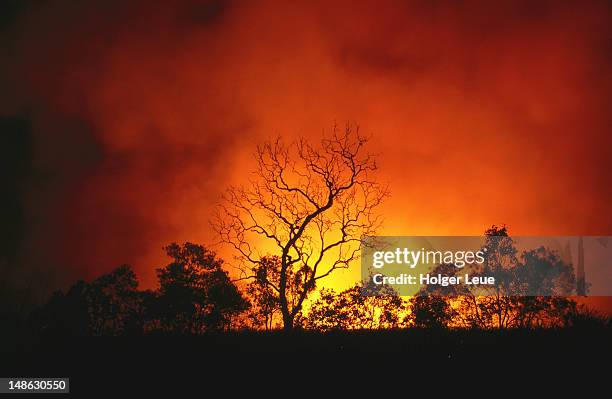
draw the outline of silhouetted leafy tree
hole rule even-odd
[[[136,276],[131,267],[127,265],[123,265],[109,273],[98,278],[93,281],[88,285],[86,294],[89,314],[91,331],[93,335],[117,335],[123,333],[127,322],[134,319],[141,312],[141,298],[138,290],[138,281]]]
[[[253,327],[260,328],[271,329],[282,324],[282,317],[281,302],[279,292],[277,288],[280,284],[281,266],[281,261],[279,257],[274,255],[261,258],[259,264],[253,267],[255,278],[250,281],[246,288],[246,292],[252,300],[252,308],[249,313]],[[286,275],[286,291],[285,289],[287,303],[292,307],[297,306],[302,291],[308,275],[303,269],[288,269]],[[298,316],[301,316],[301,312],[298,312]]]
[[[513,288],[513,272],[518,264],[517,252],[513,240],[509,237],[507,227],[493,226],[485,231],[485,243],[483,247],[486,251],[484,257],[485,261],[480,270],[471,270],[472,275],[494,276],[497,285],[485,293],[469,293],[461,298],[460,310],[457,314],[461,317],[461,323],[469,327],[492,328],[490,327],[505,328],[509,326],[515,314],[513,310],[517,301],[516,297],[510,296]]]
[[[452,309],[450,302],[447,298],[435,295],[428,296],[415,296],[410,299],[410,314],[408,318],[411,325],[418,328],[443,329],[450,327],[456,311]]]
[[[268,330],[272,329],[275,325],[275,320],[277,315],[281,314],[280,305],[280,301],[278,293],[275,289],[278,285],[280,270],[280,259],[275,256],[261,258],[259,266],[254,267],[255,279],[247,284],[246,288],[246,292],[251,301],[252,306],[249,312],[248,316],[251,321],[251,325],[256,328],[264,328]]]
[[[575,273],[572,265],[561,260],[559,255],[543,247],[532,249],[521,254],[521,261],[515,268],[514,278],[517,286],[512,292],[523,295],[528,295],[535,292],[548,296],[566,296],[574,294],[576,283]]]
[[[347,268],[352,261],[358,258],[362,235],[372,235],[381,222],[374,212],[387,195],[387,189],[376,182],[374,175],[377,169],[373,156],[363,152],[367,141],[357,129],[347,126],[343,133],[334,127],[332,134],[316,146],[304,140],[285,145],[280,139],[258,146],[255,156],[255,172],[248,187],[230,187],[221,206],[214,226],[224,242],[230,244],[237,251],[245,278],[257,279],[261,268],[261,256],[255,249],[254,243],[264,239],[272,245],[280,262],[277,283],[267,278],[266,283],[278,296],[284,329],[291,330],[305,300],[315,288],[318,281],[340,268]],[[291,303],[290,278],[300,274],[301,282],[296,300]]]
[[[83,281],[78,281],[71,286],[65,294],[61,291],[57,291],[52,294],[50,300],[43,306],[33,311],[30,316],[30,324],[38,334],[45,336],[83,336],[90,335],[92,331],[89,310],[89,305],[87,301],[87,292],[88,284]]]
[[[612,328],[612,318],[608,315],[603,314],[591,309],[584,305],[579,305],[574,301],[572,301],[570,306],[563,307],[563,320],[564,322],[563,327],[589,329]]]
[[[529,328],[564,324],[564,314],[576,304],[568,296],[574,292],[576,282],[572,266],[562,261],[558,255],[545,248],[532,249],[519,254],[513,239],[509,236],[506,226],[493,226],[485,232],[485,242],[483,246],[485,261],[481,266],[471,265],[469,272],[471,276],[494,276],[497,283],[496,287],[485,288],[481,287],[475,288],[462,285],[450,285],[446,287],[435,285],[423,287],[419,294],[423,297],[411,299],[412,310],[411,321],[418,327],[458,326],[474,328]],[[455,276],[460,269],[451,264],[442,264],[433,269],[433,273],[448,276]],[[533,293],[544,294],[533,297]]]
[[[154,330],[159,329],[159,321],[155,317],[155,312],[157,301],[159,294],[157,291],[149,290],[144,290],[135,292],[136,299],[132,303],[122,322],[123,326],[123,334],[130,335],[142,335]]]
[[[450,285],[446,286],[434,285],[426,285],[421,288],[419,294],[409,299],[410,311],[408,319],[410,325],[419,328],[444,329],[452,326],[456,313],[452,306],[452,302],[456,300],[458,296],[468,294],[467,289],[462,285]],[[436,266],[433,270],[432,275],[441,274],[447,276],[456,276],[458,269],[452,264],[444,263]]]
[[[473,273],[495,277],[499,284],[484,296],[471,294],[462,296],[459,301],[457,319],[459,325],[482,328],[502,328],[548,326],[562,324],[564,309],[572,307],[572,300],[565,298],[572,294],[575,286],[575,275],[571,265],[563,262],[558,255],[544,248],[539,248],[523,252],[519,255],[512,239],[508,234],[507,228],[494,226],[486,231],[486,253],[483,268]],[[533,292],[542,293],[549,296],[533,296]]]
[[[54,293],[48,303],[33,313],[32,321],[39,331],[55,334],[70,335],[120,335],[125,333],[127,324],[142,318],[141,293],[137,290],[138,282],[134,273],[128,265],[123,265],[109,273],[100,277],[89,283],[80,281],[75,284],[64,294],[60,291]]]
[[[187,242],[183,246],[173,243],[164,248],[168,256],[172,258],[172,262],[165,267],[157,270],[160,287],[153,311],[158,320],[162,330],[177,333],[200,333],[206,331],[226,329],[230,327],[233,318],[248,308],[248,302],[244,299],[236,286],[229,278],[228,274],[222,268],[223,261],[216,257],[215,253],[200,245]]]
[[[180,333],[199,333],[205,331],[228,329],[236,316],[248,308],[248,304],[222,268],[222,261],[212,252],[200,245],[187,243],[182,246],[174,243],[164,248],[174,262],[158,270],[160,288],[156,291],[139,291],[137,277],[129,266],[124,265],[88,283],[79,281],[65,293],[55,292],[47,304],[32,313],[31,323],[37,332],[62,335],[108,335],[141,334],[156,330]]]
[[[406,326],[407,304],[391,287],[384,285],[376,285],[369,279],[367,285],[358,284],[337,294],[333,289],[323,289],[320,296],[312,305],[303,323],[304,328],[322,331],[337,330],[382,329],[400,328]]]

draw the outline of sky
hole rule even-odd
[[[148,1],[7,0],[0,7],[0,119],[3,132],[3,218],[1,256],[5,264],[20,264],[18,273],[39,276],[41,287],[65,284],[77,278],[92,278],[126,262],[134,267],[146,287],[154,284],[155,270],[166,262],[161,247],[171,242],[193,241],[212,246],[217,240],[209,224],[215,204],[229,184],[238,184],[248,178],[256,143],[280,135],[288,140],[302,136],[316,141],[335,124],[354,123],[371,136],[370,149],[379,155],[379,177],[390,184],[391,195],[381,211],[385,219],[381,235],[475,235],[494,224],[507,224],[513,235],[612,235],[612,178],[609,171],[612,158],[610,95],[612,91],[612,12],[608,2],[502,1],[302,1]],[[231,263],[231,255],[224,247],[213,247]]]

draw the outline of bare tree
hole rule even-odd
[[[359,128],[348,125],[343,131],[334,126],[331,134],[315,145],[302,138],[286,145],[280,138],[259,145],[255,153],[255,168],[247,186],[231,186],[224,197],[213,225],[223,241],[235,249],[243,279],[262,279],[277,296],[285,330],[292,330],[295,318],[309,294],[316,288],[317,282],[339,269],[346,268],[359,257],[362,236],[372,235],[380,225],[382,219],[374,212],[388,194],[387,187],[377,182],[374,175],[377,169],[374,155],[365,152],[367,139],[359,134]],[[277,256],[280,260],[280,269],[275,278],[268,278],[261,268],[264,264],[261,259],[268,255]]]

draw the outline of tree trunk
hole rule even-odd
[[[294,327],[294,318],[291,314],[283,312],[283,329],[285,332],[289,332],[293,331]]]

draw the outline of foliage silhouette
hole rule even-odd
[[[163,248],[172,262],[157,271],[159,286],[157,290],[139,290],[137,277],[129,266],[124,265],[90,282],[78,281],[64,293],[60,291],[54,293],[46,304],[34,310],[29,316],[29,326],[36,335],[50,336],[93,336],[140,335],[153,333],[176,334],[193,334],[244,329],[270,330],[283,327],[281,297],[278,288],[281,279],[282,261],[278,256],[271,255],[260,258],[257,267],[252,268],[255,275],[244,288],[245,296],[223,269],[223,261],[204,246],[187,242],[182,245],[173,243]],[[507,278],[507,284],[488,296],[479,296],[457,286],[439,287],[422,286],[422,295],[411,298],[401,298],[391,287],[374,284],[371,278],[339,293],[324,288],[317,299],[309,304],[307,311],[296,313],[291,327],[314,331],[385,330],[414,327],[438,330],[451,328],[502,329],[565,328],[610,328],[610,318],[593,312],[570,297],[575,291],[573,268],[561,261],[557,255],[543,248],[518,253],[506,229],[493,226],[487,233],[488,255],[482,270]],[[310,271],[291,268],[286,271],[285,299],[290,307],[299,306]],[[536,284],[549,290],[551,296],[516,296],[517,289],[525,289],[525,284]],[[451,275],[458,270],[452,265],[440,264],[433,272]]]
[[[434,296],[417,296],[410,299],[410,307],[411,311],[409,320],[414,327],[432,329],[445,329],[450,327],[455,316],[455,312],[447,298],[433,295]]]
[[[266,256],[261,258],[260,263],[252,269],[255,274],[255,278],[246,285],[246,292],[252,302],[252,307],[247,317],[250,322],[250,326],[257,328],[262,327],[268,331],[282,323],[282,313],[280,296],[278,291],[274,287],[280,286],[281,264],[281,259],[277,256]],[[286,287],[285,291],[286,299],[290,306],[295,306],[299,300],[301,290],[306,281],[307,275],[301,270],[288,269],[286,273]],[[301,313],[298,313],[297,318],[301,317]]]
[[[157,270],[160,285],[159,292],[153,307],[153,313],[160,329],[167,332],[186,333],[197,333],[230,329],[233,318],[249,307],[248,302],[241,294],[235,284],[231,282],[227,273],[222,268],[223,261],[216,257],[215,253],[200,245],[187,242],[183,246],[173,243],[164,248],[167,254],[173,261],[165,267]]]
[[[444,287],[440,293],[448,304],[448,312],[439,313],[448,322],[447,313],[451,315],[450,326],[488,329],[493,328],[530,328],[540,326],[559,326],[564,324],[565,313],[576,304],[568,298],[575,292],[576,282],[573,267],[569,264],[563,262],[556,253],[544,248],[532,249],[519,254],[506,226],[493,226],[485,231],[485,261],[481,269],[469,270],[472,275],[494,276],[500,284],[486,292],[486,297],[481,291],[471,292],[464,287],[460,290],[454,287]],[[453,273],[452,265],[440,265],[436,272]],[[541,292],[550,296],[529,296],[530,292]]]
[[[45,336],[78,336],[91,335],[93,331],[90,320],[89,307],[87,297],[88,284],[83,281],[79,281],[72,285],[65,294],[60,291],[54,292],[48,302],[40,308],[35,310],[30,314],[29,321],[30,326],[40,335]]]
[[[370,278],[365,286],[361,283],[337,294],[333,289],[323,289],[320,296],[311,306],[307,316],[304,321],[304,328],[320,331],[341,330],[355,330],[392,329],[405,327],[407,319],[407,303],[389,286],[374,284]]]
[[[196,334],[209,331],[229,330],[237,316],[249,308],[249,304],[222,268],[222,261],[211,251],[200,245],[187,243],[181,246],[175,243],[164,248],[172,262],[165,267],[157,270],[160,287],[155,291],[139,291],[137,277],[129,266],[124,265],[88,283],[80,281],[70,287],[66,294],[59,291],[53,294],[48,303],[31,313],[30,326],[40,334],[75,336],[98,335],[138,335],[155,331],[169,333]]]

